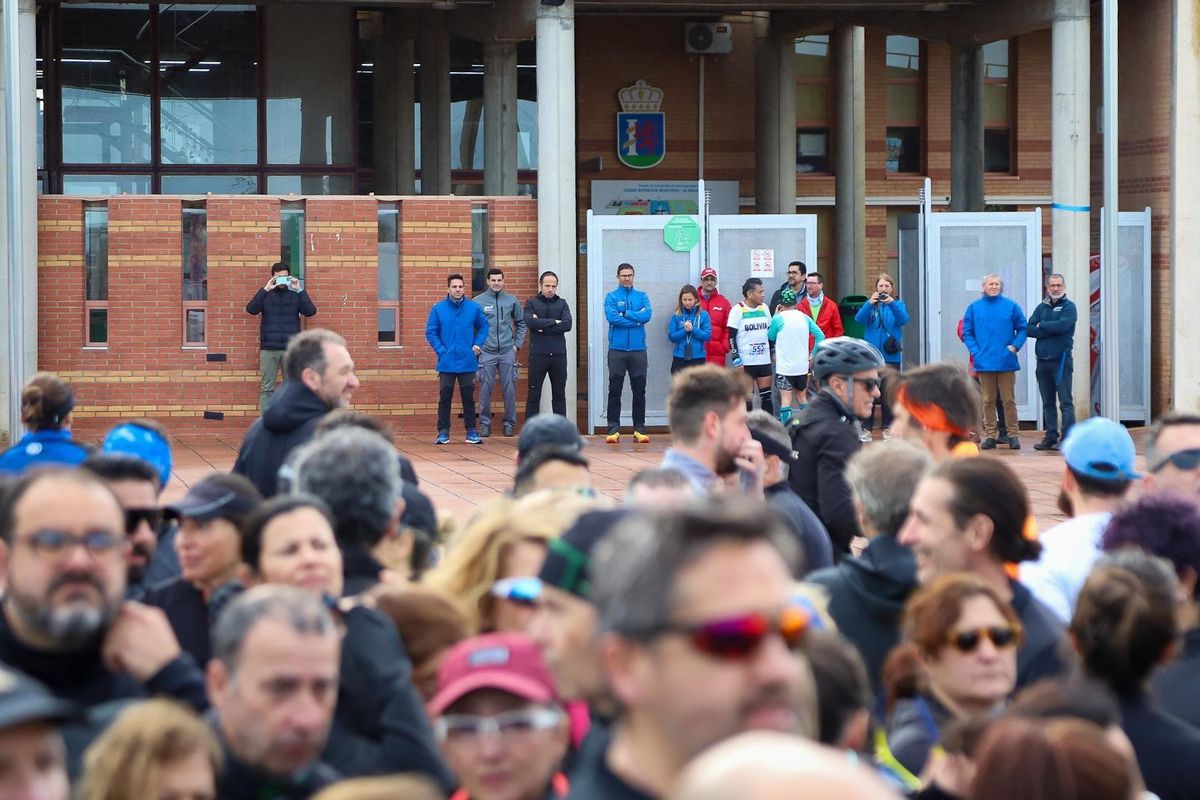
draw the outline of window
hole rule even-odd
[[[206,344],[207,278],[207,214],[205,203],[184,204],[182,211],[182,298],[183,302],[184,346],[202,346]]]
[[[400,283],[398,233],[399,213],[398,203],[380,203],[378,209],[377,279],[378,285],[377,340],[382,345],[398,345]]]
[[[886,117],[887,173],[919,173],[922,169],[922,123],[921,44],[919,39],[910,36],[888,35],[886,39],[886,74],[887,90]]]
[[[292,275],[301,280],[304,279],[305,208],[303,200],[296,202],[285,202],[281,204],[281,252],[280,261],[288,265]]]
[[[472,205],[471,227],[472,233],[472,263],[471,286],[472,293],[479,293],[487,290],[486,273],[488,266],[488,235],[489,231],[488,208],[487,203],[477,203]]]
[[[832,93],[830,83],[830,37],[826,35],[814,35],[796,39],[793,63],[796,87],[795,94],[797,136],[796,173],[820,173],[827,174],[831,172],[830,149],[830,97]]]
[[[1013,168],[1012,105],[1015,92],[1010,91],[1010,80],[1013,49],[1009,41],[1005,40],[983,45],[984,74],[984,135],[985,171],[996,173],[1013,173]]]
[[[84,226],[85,310],[86,346],[107,346],[108,340],[108,209],[104,203],[86,203],[84,207]]]

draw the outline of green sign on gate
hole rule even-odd
[[[672,218],[666,225],[663,231],[664,241],[669,248],[677,252],[690,252],[700,243],[700,226],[691,216],[679,215]]]

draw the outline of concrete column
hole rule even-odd
[[[567,336],[568,366],[566,388],[568,417],[577,422],[577,376],[578,368],[577,333],[584,322],[581,301],[587,294],[579,291],[577,277],[578,259],[577,255],[575,105],[575,27],[574,0],[566,0],[561,6],[537,5],[536,34],[538,124],[538,255],[540,268],[554,270],[559,276],[559,294],[570,304],[576,323]],[[549,402],[549,389],[543,392],[544,402]]]
[[[1064,274],[1068,293],[1077,305],[1080,319],[1076,329],[1073,354],[1074,365],[1073,394],[1077,416],[1080,420],[1091,415],[1090,342],[1090,155],[1090,25],[1088,0],[1056,0],[1052,28],[1052,250],[1053,271]]]
[[[0,251],[3,255],[4,268],[0,269],[0,329],[4,343],[0,347],[0,408],[0,435],[11,443],[23,434],[19,413],[19,387],[36,371],[38,314],[37,301],[37,184],[35,23],[36,13],[34,0],[20,0],[18,10],[21,70],[18,79],[20,87],[21,173],[15,177],[19,182],[23,260],[19,267],[24,301],[15,309],[9,303],[10,269],[8,258],[11,232],[8,219],[8,182],[11,176],[0,170]],[[5,150],[6,97],[4,87],[8,83],[0,57],[0,154]],[[14,366],[10,343],[19,351],[18,362]],[[0,36],[0,56],[5,44]]]
[[[983,111],[984,71],[982,46],[977,45],[957,45],[952,48],[951,72],[951,211],[978,212],[984,210],[984,126]]]
[[[510,42],[490,42],[484,44],[484,64],[485,68],[484,89],[484,192],[488,195],[515,195],[517,190],[517,44]]]
[[[414,117],[415,85],[413,67],[415,60],[415,43],[399,11],[388,9],[383,11],[383,36],[376,41],[373,82],[375,110],[374,152],[375,166],[375,193],[387,195],[413,194],[414,190],[415,148],[415,122]]]
[[[449,33],[443,14],[431,14],[422,21],[419,43],[420,52],[421,153],[422,195],[445,195],[451,192],[450,168],[451,158],[450,113],[450,66]]]
[[[865,275],[865,220],[866,214],[865,163],[865,32],[862,26],[839,25],[834,31],[833,46],[836,59],[837,131],[834,165],[836,202],[835,225],[836,249],[836,292],[843,297],[857,290],[859,275]]]
[[[795,94],[793,68],[794,40],[781,32],[769,17],[759,16],[754,19],[756,79],[756,203],[759,213],[795,213],[796,189],[795,159],[796,155]]]
[[[1172,320],[1171,325],[1171,365],[1172,387],[1170,405],[1174,411],[1200,413],[1200,347],[1196,347],[1196,331],[1200,329],[1200,305],[1196,301],[1196,253],[1200,251],[1200,181],[1196,180],[1200,162],[1194,144],[1200,134],[1200,33],[1200,10],[1194,2],[1180,0],[1174,3],[1172,53],[1171,185],[1170,262]]]

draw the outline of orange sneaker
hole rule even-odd
[[[650,437],[646,434],[639,431],[634,431],[633,435],[635,443],[641,444],[650,443]]]
[[[607,435],[605,441],[609,444],[618,444],[620,439],[620,432],[614,432]]]

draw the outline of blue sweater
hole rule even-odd
[[[480,306],[473,301],[465,298],[455,302],[448,297],[431,307],[425,332],[425,338],[438,357],[436,368],[438,372],[451,373],[464,373],[475,372],[478,368],[478,359],[472,349],[474,345],[482,347],[486,340],[489,324]]]
[[[19,473],[35,466],[53,464],[73,466],[82,462],[89,454],[88,449],[74,441],[69,429],[45,430],[28,433],[13,446],[0,455],[0,475]]]
[[[673,358],[683,358],[702,359],[706,357],[705,344],[711,339],[712,333],[709,314],[698,306],[688,311],[682,311],[671,316],[668,327],[668,337],[673,344]],[[693,327],[690,333],[683,328],[685,322],[691,322]],[[691,354],[687,356],[686,351],[689,340],[691,344]]]
[[[618,287],[605,296],[604,303],[605,317],[609,324],[608,335],[608,348],[613,350],[628,351],[646,351],[646,342],[644,328],[652,316],[651,302],[647,294],[641,290]]]
[[[1010,344],[1018,350],[1025,344],[1027,324],[1024,312],[1017,303],[1001,295],[996,297],[983,296],[969,305],[964,315],[963,340],[974,361],[974,367],[977,372],[1013,372],[1020,369],[1017,355],[1007,349]]]
[[[902,353],[887,353],[883,345],[889,335],[900,341],[903,336],[901,328],[911,319],[903,300],[895,298],[892,303],[864,304],[856,314],[856,321],[864,326],[864,339],[878,349],[888,364],[899,364],[902,359]]]

